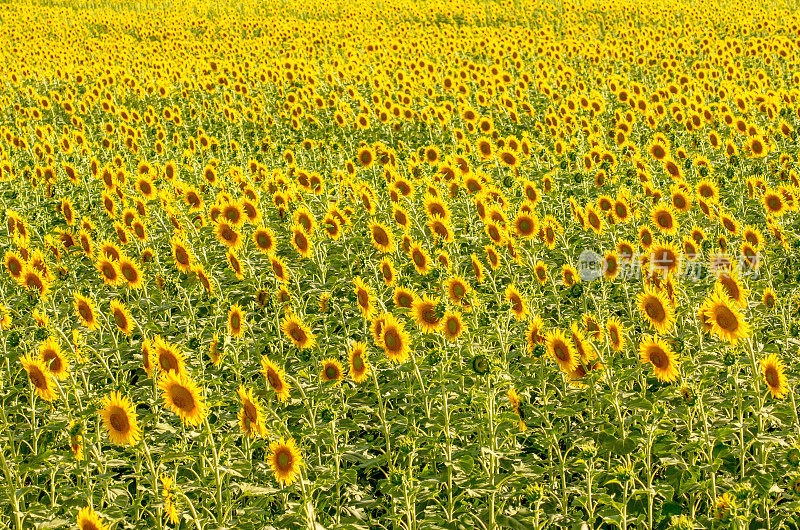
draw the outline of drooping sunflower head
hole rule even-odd
[[[266,430],[264,426],[263,410],[258,400],[253,394],[253,390],[247,388],[241,384],[237,391],[241,404],[238,414],[238,421],[241,432],[247,436],[254,437],[258,435],[263,436]]]
[[[54,337],[50,337],[46,341],[39,345],[39,358],[49,370],[52,375],[59,379],[65,379],[69,372],[69,360],[63,352],[59,343]]]
[[[286,382],[284,372],[271,360],[265,355],[261,359],[262,373],[265,377],[272,390],[276,392],[278,399],[282,402],[289,400],[291,386]]]
[[[46,401],[53,401],[57,396],[55,384],[48,368],[41,359],[36,358],[26,355],[20,359],[20,360],[37,395]]]
[[[788,393],[787,379],[784,366],[777,354],[773,353],[761,360],[761,368],[763,377],[768,389],[774,398],[780,399]]]

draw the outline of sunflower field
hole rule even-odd
[[[797,407],[800,331],[800,12],[796,2],[528,0],[234,1],[20,0],[0,7],[0,529],[265,529],[797,528],[800,524],[800,421]]]

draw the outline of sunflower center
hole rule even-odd
[[[366,309],[369,305],[369,298],[367,292],[362,289],[361,288],[358,292],[357,296],[358,298],[358,302],[361,307]]]
[[[649,358],[652,364],[658,369],[663,370],[667,368],[669,363],[667,356],[665,352],[659,348],[653,348],[650,352]]]
[[[769,366],[765,372],[765,377],[770,387],[778,387],[778,375],[776,370],[773,366]]]
[[[32,368],[29,374],[29,378],[35,387],[39,389],[46,389],[47,385],[47,381],[45,375],[38,369]]]
[[[731,310],[725,306],[721,306],[716,308],[714,315],[716,322],[719,326],[719,327],[728,332],[734,333],[738,330],[739,326],[738,320]]]
[[[325,372],[326,378],[330,380],[339,378],[338,377],[338,370],[333,366],[330,366],[326,367]]]
[[[400,343],[400,338],[396,330],[390,329],[385,332],[384,341],[388,349],[393,351],[397,349]]]
[[[447,323],[447,327],[448,331],[452,334],[454,334],[458,331],[459,325],[456,319],[449,319]]]
[[[109,422],[116,432],[124,434],[128,432],[130,428],[130,423],[126,411],[119,407],[115,407],[111,412],[109,418]]]
[[[279,453],[276,456],[277,467],[283,472],[287,472],[291,470],[292,464],[292,456],[290,451],[286,449],[281,449]]]
[[[380,228],[375,228],[373,231],[373,236],[377,244],[381,246],[385,246],[388,245],[388,237],[384,230]]]
[[[664,321],[666,317],[665,311],[661,303],[657,299],[651,298],[645,302],[645,311],[648,316],[655,322],[659,323]]]
[[[93,317],[91,309],[87,304],[81,303],[79,307],[79,312],[81,316],[84,320],[88,322],[92,321]]]
[[[569,350],[567,346],[562,342],[556,342],[553,347],[553,351],[555,355],[559,360],[564,361],[569,360],[570,356]]]
[[[195,407],[195,401],[191,392],[185,387],[174,385],[170,391],[172,401],[176,407],[186,412],[191,412]]]

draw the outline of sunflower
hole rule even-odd
[[[464,328],[464,322],[461,313],[457,311],[446,311],[441,320],[441,331],[447,341],[456,341],[463,332]]]
[[[166,342],[162,337],[156,335],[153,347],[154,365],[162,371],[167,372],[183,373],[185,370],[185,355],[175,346]]]
[[[271,267],[274,274],[277,279],[283,282],[288,281],[290,276],[290,271],[283,260],[277,256],[271,256],[270,259]]]
[[[83,325],[92,331],[97,328],[98,324],[95,307],[91,300],[89,298],[85,297],[75,290],[73,293],[74,297],[74,301],[73,305]]]
[[[412,260],[415,269],[418,274],[424,275],[431,271],[431,259],[427,251],[418,243],[412,243],[409,254]]]
[[[394,239],[392,233],[387,226],[374,220],[369,220],[368,227],[372,242],[376,250],[385,253],[391,253],[394,249]]]
[[[511,304],[511,310],[516,320],[523,320],[528,316],[529,312],[527,306],[527,302],[517,287],[512,284],[507,286],[504,294],[505,300]]]
[[[597,319],[593,314],[589,313],[582,313],[582,322],[586,330],[589,335],[590,339],[595,340],[599,340],[601,341],[604,337],[604,331]]]
[[[115,299],[110,302],[111,313],[114,321],[120,331],[129,336],[131,335],[133,326],[132,325],[133,322],[129,311],[123,303]]]
[[[679,361],[677,356],[666,342],[656,337],[645,336],[639,346],[639,353],[642,362],[652,364],[654,372],[659,381],[666,382],[672,382],[679,376],[678,367]]]
[[[38,349],[39,353],[39,358],[45,366],[47,366],[51,374],[58,379],[65,379],[69,372],[69,360],[63,353],[60,345],[54,337],[49,337],[46,341],[39,345]]]
[[[391,287],[395,285],[397,274],[394,265],[393,261],[388,257],[383,257],[379,264],[379,268],[381,272],[382,277],[386,286]]]
[[[674,246],[671,242],[666,242],[661,240],[657,240],[649,247],[650,261],[650,274],[654,274],[660,273],[666,276],[675,272],[680,264],[680,254],[678,248]]]
[[[133,405],[129,399],[118,392],[112,392],[103,398],[101,414],[104,426],[112,442],[118,445],[133,445],[141,439],[141,432],[136,418],[135,409]]]
[[[360,311],[365,319],[369,318],[375,310],[375,305],[373,301],[373,296],[370,289],[362,279],[360,276],[356,276],[353,280],[354,288],[354,292],[356,296],[357,304]]]
[[[271,388],[276,392],[279,401],[284,402],[289,399],[291,386],[286,381],[284,370],[281,369],[265,355],[261,358],[262,372]]]
[[[750,326],[746,323],[742,314],[728,295],[721,287],[717,286],[710,297],[701,305],[700,312],[705,319],[710,332],[719,338],[727,341],[734,345],[741,339],[748,337],[751,331]]]
[[[9,250],[5,252],[4,263],[5,268],[14,279],[21,280],[23,272],[25,268],[25,264],[21,257],[15,251]]]
[[[144,284],[141,271],[138,265],[131,259],[124,255],[119,258],[118,266],[121,277],[126,281],[130,289],[141,289]]]
[[[562,280],[564,286],[569,287],[581,281],[578,271],[575,267],[569,264],[564,264],[562,267]]]
[[[410,351],[410,338],[404,327],[403,323],[396,320],[391,314],[387,314],[384,322],[382,334],[378,345],[383,349],[387,357],[393,362],[398,363],[402,363],[408,358]]]
[[[26,265],[24,268],[22,273],[21,284],[31,291],[37,291],[42,298],[47,297],[50,287],[50,283],[45,276],[45,274],[36,269],[33,265]]]
[[[542,286],[547,282],[548,277],[547,274],[547,268],[546,264],[542,261],[538,260],[534,267],[534,272],[537,279]]]
[[[180,417],[183,422],[193,425],[200,425],[205,420],[206,409],[200,388],[185,372],[179,373],[169,371],[162,374],[159,380],[158,386],[162,391],[163,404]]]
[[[438,308],[440,304],[439,298],[434,298],[427,295],[416,298],[412,304],[412,315],[416,324],[423,332],[432,333],[438,329],[442,320],[438,312]]]
[[[576,367],[578,363],[578,359],[574,348],[564,332],[560,330],[553,330],[546,333],[545,339],[548,353],[552,356],[564,373],[571,373]]]
[[[191,270],[194,260],[194,256],[191,250],[189,250],[187,243],[179,237],[175,236],[171,240],[172,255],[176,266],[181,272],[187,273]]]
[[[415,292],[407,288],[400,286],[396,286],[393,292],[393,300],[395,307],[403,309],[411,309],[417,296]]]
[[[673,327],[675,320],[675,313],[674,309],[667,299],[664,293],[649,286],[646,286],[644,291],[637,296],[637,302],[639,310],[646,318],[651,326],[660,333],[667,333]]]
[[[316,344],[315,336],[311,333],[309,327],[298,317],[291,313],[287,313],[284,318],[281,325],[281,329],[291,341],[298,349],[306,349],[314,347]]]
[[[651,212],[650,217],[652,221],[663,234],[667,235],[671,235],[677,232],[676,212],[674,207],[669,204],[654,207]]]
[[[295,481],[296,477],[300,472],[300,467],[303,466],[303,459],[298,447],[296,445],[293,438],[289,438],[287,442],[282,437],[280,440],[272,442],[269,447],[270,453],[268,456],[268,460],[270,467],[274,473],[277,481],[282,486],[290,485]]]
[[[526,344],[528,353],[533,354],[537,345],[543,344],[546,342],[546,338],[543,332],[544,328],[544,324],[540,316],[536,315],[531,319],[525,333]]]
[[[745,289],[735,267],[731,267],[728,271],[719,274],[715,283],[715,288],[719,287],[727,294],[730,299],[741,307],[747,306],[747,298],[749,294],[749,290]]]
[[[349,373],[354,382],[359,383],[366,381],[369,374],[370,369],[367,357],[367,345],[362,342],[355,342],[351,347],[348,356]]]
[[[264,254],[269,254],[273,251],[275,244],[275,238],[273,232],[268,228],[260,225],[253,233],[252,238],[259,251]]]
[[[783,195],[778,191],[773,189],[769,189],[762,195],[761,200],[766,211],[770,216],[779,217],[785,214],[788,209]]]
[[[312,247],[312,243],[309,237],[306,233],[301,225],[294,225],[291,230],[292,235],[291,242],[293,247],[301,257],[308,258],[311,254],[313,249]]]
[[[26,355],[20,359],[23,367],[27,373],[28,377],[36,392],[41,398],[48,402],[53,401],[57,397],[55,385],[52,379],[49,369],[41,359],[36,358]]]
[[[214,234],[219,242],[229,249],[234,250],[238,249],[242,242],[241,234],[232,225],[224,221],[217,224],[214,230]]]
[[[776,304],[777,298],[775,292],[772,287],[766,287],[763,292],[761,300],[764,305],[768,308],[773,308]]]
[[[466,298],[470,292],[471,288],[467,281],[463,277],[455,276],[447,279],[444,283],[443,287],[445,292],[452,303],[460,306],[466,302]]]
[[[77,517],[77,523],[79,530],[108,530],[109,528],[102,520],[92,507],[86,507],[81,509]]]
[[[770,392],[774,398],[780,399],[788,393],[787,378],[785,374],[785,368],[783,363],[779,358],[777,354],[772,353],[760,361],[762,374],[765,382]]]
[[[606,322],[606,332],[611,348],[617,352],[622,351],[625,347],[625,329],[622,324],[621,320],[617,317],[610,317]]]
[[[320,380],[324,382],[331,382],[329,381],[339,382],[343,377],[343,366],[336,358],[326,358],[321,363]]]
[[[241,404],[238,414],[238,421],[241,432],[249,437],[264,436],[266,430],[264,426],[264,413],[258,399],[254,397],[252,389],[248,389],[244,385],[240,385],[237,391]]]
[[[243,332],[243,328],[246,323],[243,315],[242,308],[239,304],[233,304],[230,308],[228,313],[227,324],[228,331],[231,337],[236,338],[241,336]]]

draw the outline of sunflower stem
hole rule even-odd
[[[222,487],[219,466],[219,457],[213,435],[207,415],[206,414],[204,421],[212,451],[213,461],[214,465],[215,481],[217,489],[216,497],[218,524],[223,525],[225,516],[222,504]]]

